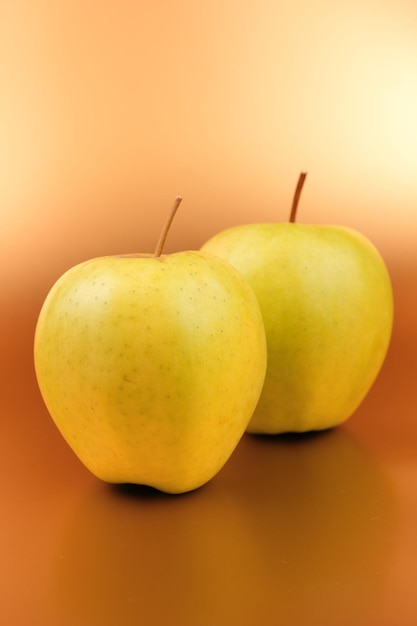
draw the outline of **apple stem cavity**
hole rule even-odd
[[[291,223],[296,223],[296,218],[297,210],[301,194],[307,174],[307,172],[301,172],[298,180],[293,199],[289,221]]]
[[[157,258],[160,257],[162,253],[168,233],[177,210],[182,201],[181,197],[177,196],[174,201],[167,218],[155,249],[153,257]]]

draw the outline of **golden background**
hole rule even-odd
[[[168,209],[177,193],[184,198],[165,247],[167,251],[199,247],[212,233],[241,222],[286,221],[299,171],[309,171],[299,210],[299,222],[346,224],[364,232],[382,252],[393,279],[396,313],[392,346],[381,375],[367,400],[347,427],[371,457],[370,485],[376,468],[387,475],[396,500],[384,503],[396,521],[396,532],[381,529],[381,541],[390,545],[390,559],[378,548],[375,568],[366,569],[360,581],[385,574],[382,589],[371,602],[375,620],[362,621],[360,611],[350,623],[382,626],[394,623],[410,626],[417,620],[414,592],[417,512],[416,337],[417,275],[417,5],[415,0],[258,0],[102,1],[0,0],[0,187],[1,373],[2,379],[0,488],[7,512],[0,522],[0,534],[5,545],[1,575],[8,601],[0,605],[8,624],[49,626],[44,612],[50,598],[78,583],[76,545],[94,543],[99,519],[108,519],[107,533],[119,522],[108,492],[87,493],[91,483],[53,429],[38,395],[32,367],[32,339],[38,311],[50,286],[68,267],[87,258],[104,254],[153,251]],[[237,507],[220,491],[226,518],[213,512],[218,504],[210,487],[201,513],[217,525],[227,524],[221,538],[226,546],[242,519],[260,535],[266,529],[245,502],[237,487]],[[242,574],[263,558],[253,546],[235,563],[236,553],[252,534],[246,527],[238,529],[229,564],[220,569],[226,579],[239,571],[237,582],[249,597]],[[272,576],[266,575],[239,623],[247,624],[258,609],[265,625],[269,608],[261,589],[273,600]],[[236,466],[246,481],[245,454],[258,454],[257,444],[245,441],[228,476],[239,484]],[[310,501],[297,509],[287,493],[284,526],[289,535],[298,515],[308,515]],[[198,554],[206,530],[189,502],[186,506]],[[290,572],[298,603],[312,591],[295,567]],[[315,489],[335,470],[334,455],[318,467]],[[219,574],[211,557],[208,578],[196,592],[195,609],[205,603],[204,584]],[[54,578],[45,563],[56,562],[69,553],[69,568]],[[73,623],[83,624],[80,616],[85,600],[75,592]],[[62,602],[51,609],[50,623],[64,625]],[[107,625],[119,609],[116,596],[108,596]],[[147,503],[147,521],[141,523],[148,532],[159,518]],[[191,570],[208,560],[205,547],[201,559],[187,553]],[[192,607],[183,615],[178,623],[196,626]],[[334,449],[346,450],[343,434],[333,434]],[[129,526],[129,504],[125,500],[120,518]],[[358,540],[367,560],[368,531]],[[261,507],[262,497],[253,487],[249,497]],[[221,594],[214,597],[214,607],[228,606]],[[307,623],[290,619],[290,607],[284,606],[287,624]],[[242,597],[237,588],[231,594],[232,608]],[[354,445],[352,463],[363,480]],[[282,470],[294,461],[286,449]],[[312,610],[327,625],[317,601]],[[112,556],[121,569],[125,563],[118,552]],[[92,619],[99,603],[90,595]],[[368,507],[361,495],[351,506]],[[336,500],[337,520],[346,514]],[[356,576],[351,560],[347,576]],[[225,623],[234,623],[229,607]],[[191,575],[188,582],[198,587],[198,579]],[[327,557],[325,536],[319,541]],[[306,461],[314,466],[315,451]],[[313,532],[324,522],[318,518]]]
[[[152,248],[169,202],[177,194],[184,196],[184,204],[172,235],[170,248],[197,247],[212,233],[235,222],[287,220],[291,195],[300,169],[310,171],[300,216],[300,220],[342,223],[359,228],[390,253],[397,246],[413,248],[416,225],[417,164],[417,4],[412,0],[368,0],[353,2],[327,0],[263,1],[98,2],[92,0],[69,2],[3,2],[1,31],[3,91],[1,102],[1,250],[14,258],[33,256],[29,269],[36,274],[52,263],[62,266],[93,253]]]

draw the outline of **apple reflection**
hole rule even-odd
[[[284,623],[289,626],[301,624],[339,625],[360,623],[375,610],[389,566],[395,521],[395,502],[388,482],[375,463],[344,428],[318,434],[292,437],[245,436],[232,458],[216,478],[199,490],[179,496],[168,496],[147,488],[129,486],[117,487],[95,482],[70,519],[51,569],[51,585],[53,592],[46,602],[48,615],[59,624],[165,624],[187,626],[216,626]]]

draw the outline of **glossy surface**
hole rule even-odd
[[[55,2],[17,0],[2,3],[0,25],[0,70],[3,88],[0,103],[0,622],[6,626],[317,626],[414,626],[417,622],[417,269],[416,244],[417,222],[417,3],[413,0],[313,0],[239,2],[232,0],[157,2]],[[234,224],[287,220],[296,179],[303,168],[309,171],[298,212],[300,222],[336,224],[357,228],[377,244],[392,274],[395,300],[394,334],[387,360],[372,391],[355,415],[340,429],[314,437],[261,439],[246,437],[219,475],[203,489],[182,497],[168,497],[146,490],[115,489],[98,482],[81,466],[57,432],[39,396],[33,372],[32,349],[36,317],[51,285],[69,267],[95,256],[153,251],[168,208],[178,193],[185,198],[167,241],[167,251],[199,248],[211,235]]]
[[[147,623],[186,626],[272,623],[371,626],[414,625],[417,615],[415,594],[417,502],[416,348],[417,339],[407,300],[415,282],[415,273],[399,267],[392,275],[398,309],[392,344],[380,377],[362,407],[343,427],[317,435],[293,437],[245,437],[224,469],[206,486],[185,496],[167,496],[145,488],[111,487],[92,477],[78,462],[55,429],[39,397],[33,373],[31,343],[38,301],[13,294],[2,301],[2,378],[5,383],[1,401],[1,482],[2,514],[0,518],[1,561],[0,565],[1,621],[9,626],[102,625]]]

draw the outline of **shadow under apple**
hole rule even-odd
[[[112,486],[95,482],[68,524],[51,566],[51,595],[45,602],[45,613],[60,626],[151,624],[177,626],[222,626],[284,623],[288,626],[303,624],[338,625],[357,623],[373,610],[384,585],[395,529],[395,501],[390,485],[373,460],[342,427],[316,435],[267,437],[245,435],[231,459],[213,480],[199,490],[178,496],[170,496],[145,487]]]

